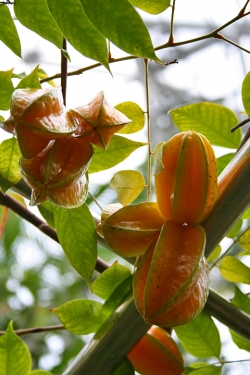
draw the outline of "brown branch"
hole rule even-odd
[[[27,221],[36,227],[43,233],[55,241],[59,243],[59,240],[56,231],[51,228],[48,224],[39,218],[31,212],[25,207],[9,195],[5,194],[5,196],[1,191],[0,193],[0,204],[9,208],[14,212]],[[101,273],[102,272],[110,266],[102,260],[98,256],[95,269],[99,272]]]
[[[54,331],[61,330],[66,330],[64,326],[62,325],[54,325],[56,326],[51,326],[32,328],[22,329],[14,331],[16,335],[21,336],[23,336],[29,334],[37,333]],[[5,333],[5,331],[0,331],[0,336],[4,335]]]

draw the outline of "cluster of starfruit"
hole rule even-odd
[[[111,141],[112,135],[131,121],[126,116],[109,105],[102,91],[87,104],[68,110],[64,107],[61,88],[47,88],[43,89],[16,89],[12,96],[10,110],[10,117],[2,124],[2,128],[16,136],[22,156],[20,160],[21,173],[25,181],[32,189],[30,205],[36,205],[48,199],[60,207],[70,208],[79,206],[85,201],[88,190],[88,181],[86,173],[93,154],[93,145],[106,149]]]
[[[204,136],[193,131],[180,133],[161,145],[156,154],[157,171],[155,177],[155,190],[157,202],[145,202],[135,205],[121,207],[116,205],[109,205],[103,211],[100,231],[108,244],[116,253],[124,257],[141,256],[134,277],[133,289],[135,303],[138,310],[146,322],[160,326],[170,327],[185,324],[198,315],[204,307],[208,295],[209,275],[207,264],[204,255],[206,237],[204,228],[200,225],[210,213],[214,205],[217,192],[217,167],[214,152],[210,143]]]

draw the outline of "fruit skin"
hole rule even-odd
[[[138,343],[127,356],[132,363],[136,371],[143,375],[180,375],[184,374],[183,359],[178,347],[175,342],[167,332],[160,327],[152,326],[147,333]]]
[[[161,228],[165,221],[159,210],[158,206],[156,202],[144,202],[139,204],[126,206],[123,207],[107,217],[102,223],[102,233],[107,243],[115,253],[125,257],[131,257],[140,255],[144,253],[152,242],[154,240],[159,236]]]
[[[216,159],[211,145],[207,139],[202,135],[190,130],[176,135],[163,145],[162,154],[162,162],[164,169],[155,176],[155,186],[156,198],[160,209],[166,220],[172,220],[183,225],[184,223],[194,225],[199,224],[204,221],[213,208],[216,199],[217,187],[217,172]]]
[[[151,244],[146,252],[142,257],[136,270],[134,276],[133,290],[135,303],[138,310],[146,322],[166,327],[171,327],[181,325],[186,323],[197,316],[204,307],[208,294],[209,278],[209,274],[206,261],[204,257],[204,251],[206,238],[204,229],[200,226],[181,225],[172,221],[166,221],[162,228],[159,238]]]

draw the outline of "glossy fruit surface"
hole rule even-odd
[[[155,191],[158,204],[161,211],[166,220],[172,220],[183,225],[184,223],[194,225],[201,223],[208,215],[211,211],[215,202],[217,190],[217,172],[216,159],[211,144],[204,136],[193,131],[188,131],[176,135],[164,144],[162,151],[162,162],[164,169],[155,176]]]
[[[143,255],[135,272],[133,289],[135,302],[138,310],[141,314],[146,322],[163,326],[174,326],[185,324],[199,314],[205,304],[207,297],[209,280],[207,266],[203,256],[206,238],[204,229],[200,226],[181,225],[172,221],[166,221],[162,228],[158,241],[151,244],[145,254]]]
[[[128,355],[129,360],[131,361],[136,371],[143,375],[179,375],[184,374],[183,359],[178,347],[175,342],[166,331],[159,327],[152,326],[147,333],[138,343]]]
[[[157,203],[153,202],[145,202],[135,205],[125,206],[108,216],[102,224],[102,229],[105,240],[112,250],[118,254],[125,257],[130,257],[143,254],[154,239],[158,238],[161,228],[165,221],[159,210]]]
[[[86,141],[90,142],[98,147],[105,149],[107,148],[109,144],[114,133],[119,131],[121,129],[126,125],[131,122],[126,116],[111,106],[107,101],[102,91],[96,97],[91,100],[89,104],[74,108],[70,112],[78,126],[76,134],[84,137]]]

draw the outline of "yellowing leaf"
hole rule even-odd
[[[145,186],[145,182],[144,178],[140,172],[132,170],[124,170],[116,173],[113,177],[110,182],[110,187],[116,190],[118,195],[118,200],[122,205],[126,205],[134,201],[144,188]]]
[[[236,237],[240,230],[242,226],[243,220],[240,218],[234,225],[226,235],[227,236],[225,237],[232,238]]]
[[[3,141],[0,146],[0,174],[4,179],[1,183],[1,188],[3,192],[6,192],[9,188],[17,183],[22,178],[19,166],[19,160],[21,155],[16,138],[12,138]]]
[[[143,129],[145,121],[145,116],[143,111],[140,107],[140,106],[133,102],[124,102],[117,105],[114,108],[121,112],[129,118],[132,122],[122,129],[118,131],[118,133],[129,134],[136,132],[137,132]]]
[[[243,249],[248,250],[250,250],[250,229],[249,229],[241,236],[240,241],[240,245],[241,245]]]
[[[220,266],[220,270],[223,277],[227,280],[231,282],[237,282],[246,284],[250,284],[250,271],[249,267],[248,267],[240,261],[232,256],[226,256],[222,261]]]
[[[208,262],[211,262],[219,256],[221,252],[221,247],[220,245],[216,247],[212,252],[207,259]]]
[[[171,1],[169,0],[129,0],[131,4],[151,14],[158,14],[166,10],[170,5]]]
[[[154,165],[153,174],[156,175],[160,173],[164,168],[162,161],[162,153],[163,147],[165,143],[166,142],[160,142],[155,146],[154,153]]]

